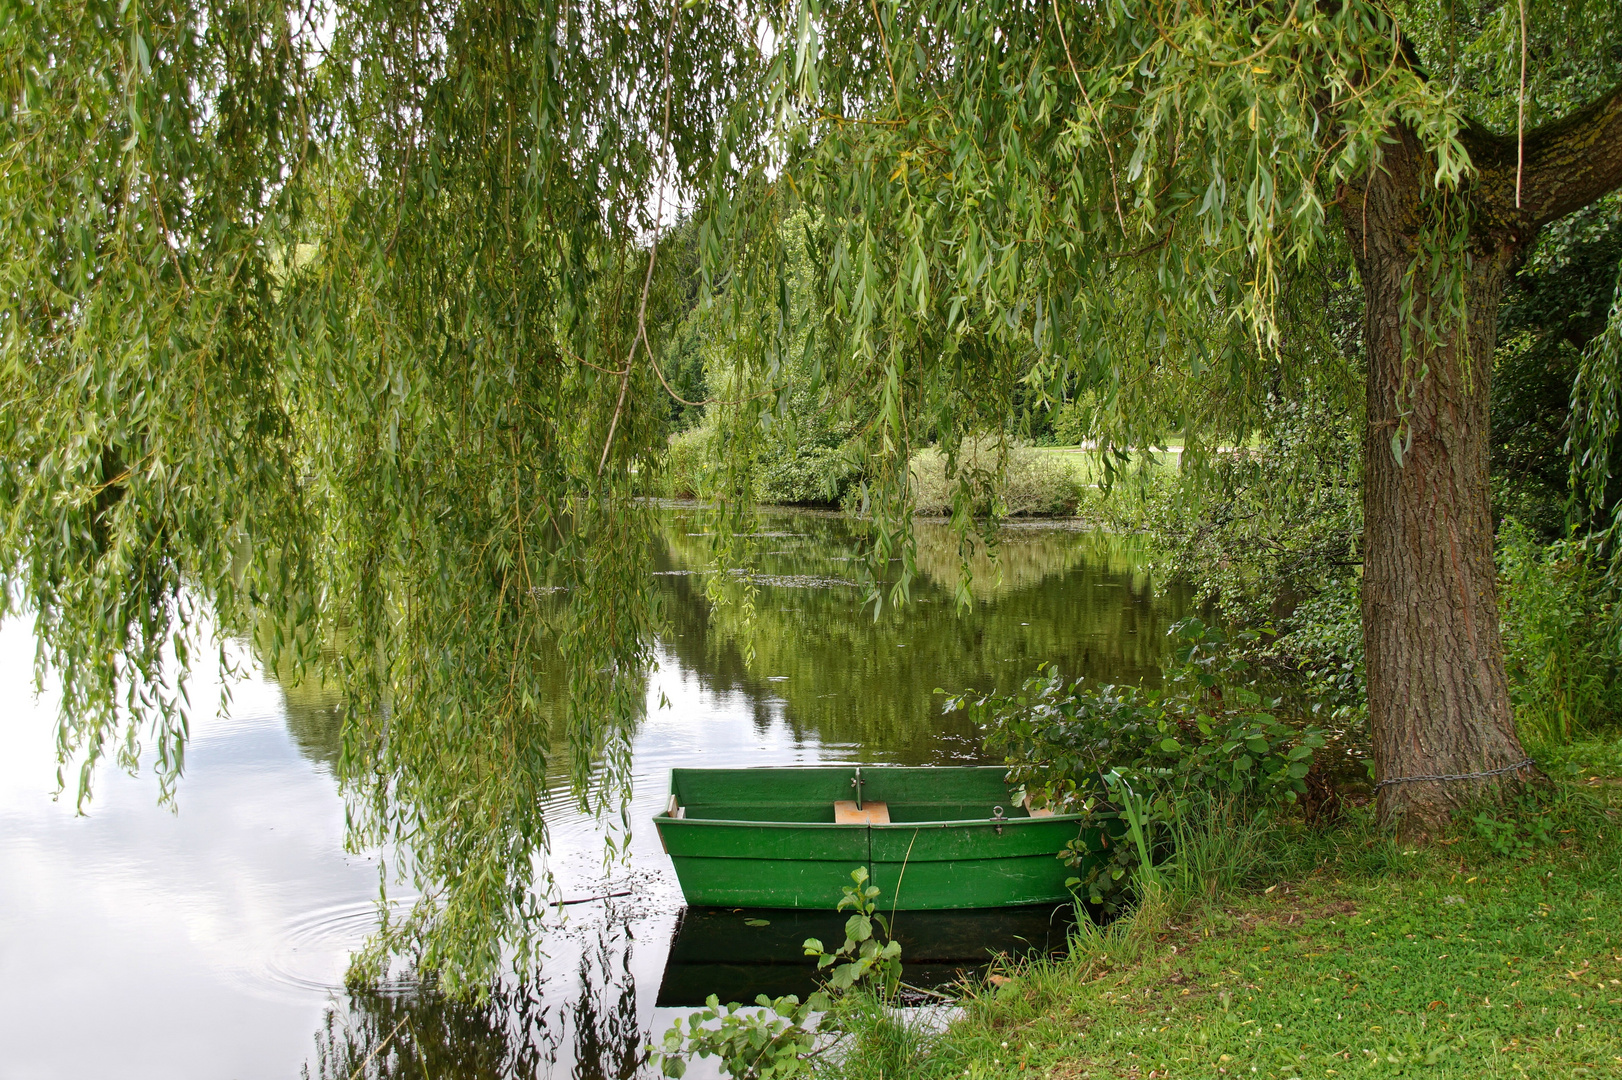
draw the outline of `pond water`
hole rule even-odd
[[[333,700],[306,689],[285,690],[256,671],[245,649],[232,650],[251,673],[234,684],[228,717],[199,708],[175,809],[157,806],[154,781],[103,769],[84,817],[75,814],[71,794],[54,800],[53,695],[32,695],[33,640],[23,619],[0,625],[0,1078],[18,1080],[113,1076],[187,1078],[402,1077],[471,1078],[632,1076],[642,1047],[710,980],[723,992],[782,991],[783,965],[710,964],[703,945],[744,933],[740,917],[682,910],[681,894],[649,820],[663,805],[670,767],[813,764],[818,762],[940,764],[984,761],[976,733],[962,715],[942,716],[936,689],[1010,687],[1050,660],[1064,673],[1120,682],[1156,678],[1167,632],[1187,601],[1149,579],[1136,540],[1035,524],[1003,529],[997,563],[978,565],[971,611],[956,610],[957,549],[943,527],[922,524],[913,604],[875,618],[852,581],[857,550],[850,522],[833,514],[767,514],[747,569],[757,589],[751,662],[742,629],[710,616],[698,572],[708,559],[701,516],[679,506],[670,511],[654,578],[667,622],[648,681],[648,712],[634,739],[630,855],[606,865],[603,826],[577,812],[565,791],[549,804],[550,864],[563,900],[542,969],[524,984],[501,984],[486,1003],[454,1004],[405,980],[376,992],[352,995],[341,988],[346,959],[376,924],[377,853],[345,853],[343,803],[332,773],[339,737]],[[912,927],[913,935],[939,934],[908,954],[950,972],[954,942],[1040,937],[1044,927],[1029,914],[996,922]],[[807,935],[801,921],[770,918],[738,956],[764,954]],[[219,686],[199,676],[191,700],[209,703]]]

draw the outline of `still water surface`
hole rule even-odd
[[[526,985],[502,985],[485,1005],[454,1005],[406,981],[362,996],[341,989],[346,959],[376,924],[377,854],[343,851],[343,803],[332,773],[339,737],[332,700],[308,690],[285,691],[236,650],[251,675],[234,684],[228,717],[199,708],[176,811],[157,806],[153,781],[104,769],[86,816],[75,816],[70,795],[53,801],[55,698],[31,694],[32,637],[21,619],[0,626],[0,1080],[94,1077],[241,1078],[350,1077],[384,1036],[394,1036],[361,1075],[446,1078],[632,1076],[642,1045],[683,1011],[659,1003],[682,997],[706,971],[667,961],[683,904],[649,819],[662,807],[670,767],[859,763],[941,764],[983,761],[976,734],[962,715],[942,716],[934,689],[1010,687],[1048,659],[1063,671],[1117,682],[1156,678],[1167,627],[1182,613],[1185,597],[1154,585],[1135,540],[1033,525],[1004,529],[997,565],[978,567],[972,612],[956,611],[957,551],[942,528],[922,526],[914,604],[875,620],[852,579],[856,548],[849,522],[834,515],[774,514],[766,518],[749,564],[758,594],[751,663],[740,630],[710,616],[697,572],[708,559],[701,517],[674,508],[655,567],[667,623],[648,682],[648,713],[635,738],[629,858],[605,866],[602,825],[577,813],[564,790],[548,806],[552,870],[567,904],[547,939],[547,963]],[[695,912],[682,942],[728,934]],[[754,976],[735,967],[714,976],[736,990]],[[191,700],[208,703],[219,687],[199,677]],[[801,927],[783,924],[760,933],[793,939]]]

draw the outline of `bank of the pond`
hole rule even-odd
[[[1091,445],[1066,446],[996,445],[987,440],[966,440],[953,462],[935,445],[916,450],[909,461],[910,493],[915,514],[925,517],[950,515],[962,498],[977,516],[996,510],[1003,517],[1061,521],[1079,516],[1090,521],[1132,515],[1145,492],[1179,473],[1182,449],[1179,438],[1169,447],[1136,449],[1106,456]],[[854,505],[865,475],[840,450],[812,442],[804,445],[767,447],[756,462],[753,492],[761,507],[831,508]],[[677,499],[706,498],[725,472],[714,432],[701,426],[672,436],[660,479],[662,495]],[[1099,504],[1105,492],[1117,493],[1109,508]]]
[[[1587,775],[1562,785],[1562,801],[1544,817],[1548,839],[1523,831],[1532,850],[1505,855],[1472,823],[1429,849],[1406,849],[1379,835],[1364,818],[1329,833],[1283,828],[1270,835],[1246,884],[1215,903],[1196,904],[1174,918],[1151,917],[1084,942],[1069,959],[1014,969],[970,1000],[961,1019],[898,1071],[880,1043],[844,1063],[851,1079],[885,1076],[1099,1078],[1291,1078],[1420,1075],[1436,1078],[1622,1076],[1622,780]],[[1615,774],[1622,742],[1596,748]],[[1514,849],[1516,836],[1498,835],[1497,847]]]

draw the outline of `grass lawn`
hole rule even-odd
[[[1426,849],[1403,849],[1359,818],[1330,833],[1282,826],[1272,834],[1245,887],[1169,918],[1151,913],[1085,940],[1069,960],[1013,968],[970,1000],[964,1016],[936,1041],[885,1051],[882,1038],[867,1040],[875,1052],[846,1060],[846,1075],[1085,1078],[1354,1077],[1622,1077],[1622,786],[1584,774],[1542,818],[1546,837],[1518,855],[1499,854],[1468,823],[1448,839]],[[1617,761],[1619,745],[1595,747],[1590,760]]]

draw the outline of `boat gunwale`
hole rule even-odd
[[[653,816],[656,825],[671,822],[687,825],[738,825],[755,827],[836,829],[851,830],[865,829],[898,830],[976,825],[995,826],[1015,826],[1085,820],[1089,815],[1085,813],[1052,814],[1039,817],[972,818],[966,819],[931,819],[915,822],[901,822],[875,823],[801,822],[770,820],[674,817],[664,811]]]
[[[800,822],[775,819],[695,818],[673,816],[666,810],[652,816],[657,829],[665,822],[680,822],[687,824],[752,826],[757,827],[860,829],[864,828],[897,830],[974,825],[1026,825],[1044,822],[1084,821],[1092,815],[1085,811],[1018,817],[942,818],[908,822]],[[1002,772],[1006,778],[1007,766],[994,764],[918,765],[838,763],[823,762],[732,767],[678,766],[670,769],[670,792],[674,797],[677,773],[701,773],[840,772],[848,770],[873,769],[883,771]]]

